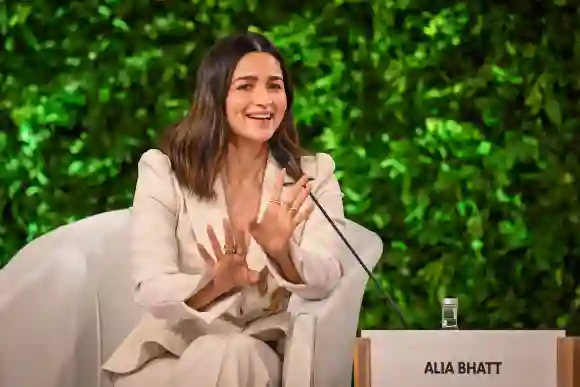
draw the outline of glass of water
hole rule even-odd
[[[441,304],[442,315],[441,322],[443,329],[458,329],[458,298],[444,298]]]

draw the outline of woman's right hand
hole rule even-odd
[[[225,241],[224,249],[221,247],[214,230],[209,224],[207,227],[207,232],[214,254],[213,258],[202,244],[198,244],[198,249],[200,254],[212,272],[214,286],[225,293],[235,289],[242,288],[249,285],[253,285],[257,283],[259,279],[259,272],[250,269],[247,265],[246,259],[248,243],[247,243],[243,233],[234,231],[229,221],[226,218],[223,222]]]

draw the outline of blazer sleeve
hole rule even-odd
[[[302,238],[298,244],[293,239],[290,244],[290,256],[304,284],[294,284],[287,281],[281,276],[277,268],[272,262],[268,262],[268,267],[272,275],[280,285],[299,296],[306,299],[316,300],[326,298],[332,291],[338,283],[342,276],[342,270],[340,262],[337,258],[344,248],[343,242],[332,226],[316,206],[309,218],[305,222]],[[341,232],[345,230],[345,222],[341,189],[334,173],[335,164],[331,157],[327,154],[320,153],[316,155],[314,185],[311,191]],[[305,173],[310,172],[305,167]]]
[[[231,296],[215,303],[208,310],[201,312],[190,307],[184,302],[210,282],[211,278],[208,270],[198,274],[188,274],[180,271],[178,261],[178,247],[176,235],[177,219],[179,204],[176,185],[172,177],[172,169],[168,157],[158,150],[148,150],[141,158],[138,165],[138,176],[131,214],[131,250],[133,271],[135,286],[135,297],[138,303],[147,308],[154,317],[168,320],[171,324],[186,319],[197,319],[209,324],[224,313],[234,302],[237,295]]]

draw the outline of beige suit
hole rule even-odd
[[[252,240],[248,250],[247,261],[250,268],[263,272],[260,283],[216,303],[202,313],[187,306],[184,302],[211,280],[205,262],[198,254],[196,241],[211,250],[206,228],[209,223],[213,226],[222,245],[224,240],[222,222],[227,216],[223,187],[219,179],[215,186],[217,199],[211,202],[199,201],[176,182],[168,157],[157,150],[148,150],[139,161],[139,173],[131,216],[132,260],[134,267],[136,300],[150,311],[102,367],[114,374],[115,386],[170,387],[263,387],[280,385],[283,345],[269,346],[264,342],[283,344],[284,337],[291,334],[292,323],[289,313],[285,311],[290,292],[307,299],[319,299],[327,297],[340,279],[341,270],[335,257],[342,246],[339,238],[318,209],[295,231],[291,246],[291,256],[305,284],[296,285],[285,281],[258,244]],[[318,154],[302,158],[303,171],[311,178],[312,191],[339,227],[345,226],[340,186],[333,174],[334,164],[329,155]],[[279,167],[270,155],[265,173],[260,209],[261,215],[268,203]],[[282,199],[288,192],[284,189]]]

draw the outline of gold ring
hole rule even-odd
[[[234,247],[230,247],[224,246],[224,254],[235,254],[237,253],[237,249]]]
[[[290,213],[296,214],[298,211],[299,210],[293,207],[288,210]]]

